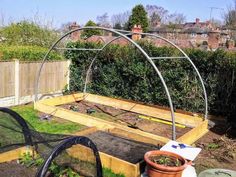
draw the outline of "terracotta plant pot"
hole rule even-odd
[[[187,161],[182,157],[174,153],[169,152],[165,151],[153,150],[155,151],[150,151],[145,154],[144,159],[146,161],[147,165],[147,171],[148,177],[181,177],[182,175],[183,170],[187,167]],[[178,158],[179,162],[180,160],[181,165],[177,167],[172,167],[158,164],[149,159],[156,156],[160,156],[162,155],[170,157]]]

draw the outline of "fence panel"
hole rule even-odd
[[[15,62],[0,62],[0,98],[14,96],[15,92]]]
[[[67,61],[55,61],[51,62],[46,62],[43,67],[40,77],[39,84],[39,93],[48,93],[57,91],[61,91],[65,86],[67,83],[68,69],[67,65]],[[21,98],[23,96],[32,95],[34,94],[35,84],[35,80],[41,64],[40,62],[23,62],[21,63],[20,64],[20,94]]]

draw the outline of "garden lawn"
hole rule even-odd
[[[23,105],[12,107],[11,109],[15,111],[19,114],[36,130],[40,132],[43,132],[55,134],[68,134],[73,133],[79,131],[84,128],[85,128],[85,126],[75,123],[68,121],[67,121],[54,117],[50,120],[48,121],[45,120],[45,121],[40,120],[39,116],[41,113],[34,109],[32,104],[28,104],[30,105]],[[103,168],[103,176],[106,177],[126,177],[122,174],[116,174],[109,169],[105,168]]]
[[[86,127],[84,126],[79,124],[53,117],[51,120],[43,120],[45,121],[40,120],[39,115],[40,114],[36,109],[35,111],[32,104],[29,105],[19,106],[12,107],[12,110],[16,111],[19,114],[36,130],[40,132],[43,132],[55,134],[68,134],[76,132],[84,128]]]

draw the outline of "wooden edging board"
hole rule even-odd
[[[83,100],[112,107],[132,112],[149,116],[169,121],[171,121],[171,115],[169,110],[159,108],[141,104],[125,100],[124,100],[97,95],[88,93],[85,95],[82,93],[79,93],[75,94],[57,97],[44,100],[41,100],[35,103],[42,103],[51,106],[55,106],[70,103],[77,101]],[[193,115],[186,114],[182,113],[175,113],[175,119],[177,123],[185,125],[189,127],[195,127],[202,123],[203,119],[203,118]]]
[[[165,120],[170,120],[170,113],[168,110],[145,105],[128,101],[102,96],[91,94],[87,94],[79,93],[75,94],[57,97],[44,100],[37,101],[34,105],[36,109],[42,112],[49,114],[74,122],[90,127],[94,126],[101,130],[105,130],[117,128],[122,131],[118,131],[121,134],[126,134],[121,132],[129,132],[129,137],[131,133],[133,135],[132,137],[138,136],[143,142],[147,142],[146,138],[150,142],[160,142],[167,143],[170,139],[160,136],[149,133],[139,130],[130,128],[124,125],[100,119],[89,115],[83,114],[62,108],[56,106],[58,105],[70,103],[77,101],[83,100],[91,102],[105,105],[137,113],[158,118]],[[184,143],[191,144],[193,143],[202,136],[208,131],[207,127],[208,121],[196,116],[192,116],[188,114],[179,113],[175,113],[176,118],[176,122],[193,128],[190,131],[177,139]]]
[[[10,161],[19,159],[19,157],[25,153],[29,153],[32,154],[33,152],[32,148],[30,147],[25,146],[20,148],[19,148],[5,152],[0,154],[0,163],[8,162]]]
[[[113,172],[118,173],[122,173],[127,177],[136,177],[140,176],[140,164],[144,163],[142,162],[136,164],[133,164],[118,158],[112,156],[102,152],[99,152],[103,167],[110,168]],[[33,154],[33,149],[30,147],[23,146],[25,147],[18,148],[10,151],[8,151],[0,154],[0,163],[8,162],[10,161],[19,159],[20,156],[25,153],[29,153]],[[85,147],[81,145],[76,145],[71,148],[67,150],[68,154],[72,156],[73,157],[78,158],[81,160],[89,160],[91,154],[90,149]],[[89,134],[93,133],[99,130],[95,127],[90,127],[78,132],[71,134],[72,135],[81,136],[85,136]]]
[[[139,163],[133,164],[124,160],[120,159],[102,152],[99,152],[100,158],[101,158],[102,166],[110,169],[114,172],[118,174],[121,173],[125,175],[127,177],[139,177],[141,174],[140,169],[144,162],[142,161]],[[94,161],[93,156],[90,149],[84,146],[80,145],[76,145],[71,148],[67,150],[68,154],[73,157],[85,161],[92,162]],[[73,135],[81,136],[85,136],[88,134],[94,133],[95,132],[99,130],[95,127],[90,127],[92,128],[87,128],[81,131],[74,134]]]
[[[123,125],[121,125],[117,123],[107,121],[84,114],[83,114],[65,109],[63,108],[52,106],[51,106],[44,104],[38,102],[38,103],[35,104],[35,109],[36,109],[42,112],[49,114],[53,112],[53,115],[57,117],[62,118],[66,120],[81,124],[90,127],[96,127],[100,130],[105,131],[109,129],[118,128],[124,131],[132,133],[145,137],[152,139],[157,142],[162,142],[167,143],[170,139],[160,136],[145,132],[137,129],[133,129]]]

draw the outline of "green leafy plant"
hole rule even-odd
[[[151,159],[154,163],[166,166],[173,166],[177,167],[182,165],[179,159],[178,158],[170,157],[165,155],[161,155],[159,156],[155,156],[151,157]]]
[[[88,38],[94,35],[101,35],[102,34],[100,30],[96,29],[88,30],[85,29],[81,34],[81,38],[87,39]],[[97,26],[97,24],[91,20],[90,20],[85,24],[85,28],[87,26]]]
[[[125,175],[120,173],[119,174],[115,174],[112,170],[107,168],[103,168],[103,173],[104,177],[125,177]]]
[[[67,167],[60,166],[55,163],[52,163],[49,168],[50,173],[53,174],[54,177],[80,177],[80,175],[73,170],[71,168]]]
[[[219,144],[215,143],[211,143],[207,144],[207,149],[212,150],[218,149],[220,146]]]
[[[8,26],[2,28],[1,31],[1,37],[3,37],[6,39],[1,43],[8,45],[27,45],[34,46],[47,47],[51,46],[54,41],[58,38],[58,34],[55,31],[51,30],[47,27],[43,27],[33,22],[27,21],[25,20],[20,22],[14,23],[12,23]]]
[[[66,166],[61,166],[57,164],[54,162],[52,162],[49,168],[49,172],[55,177],[80,177],[80,175],[75,171],[71,168]],[[39,156],[33,157],[32,154],[28,153],[24,153],[24,154],[20,156],[19,161],[19,163],[27,167],[28,168],[35,167],[39,167],[43,164],[44,160]],[[107,168],[103,168],[103,171],[104,177],[126,177],[122,174],[115,174],[112,170]]]
[[[27,167],[31,167],[35,166],[37,167],[41,165],[42,165],[44,160],[40,157],[39,156],[33,157],[31,153],[27,152],[20,156],[19,161],[19,163],[26,166]]]
[[[81,176],[74,171],[71,168],[67,167],[60,166],[55,163],[53,163],[50,165],[49,172],[55,177],[79,177]],[[42,158],[38,156],[34,157],[29,153],[24,153],[19,159],[19,163],[29,168],[30,167],[38,167],[42,165],[44,161],[43,158]]]
[[[25,61],[33,61],[42,60],[49,49],[37,46],[10,46],[0,45],[0,60],[8,60],[17,59]],[[53,53],[52,51],[48,57],[48,59],[49,61],[54,60],[62,60],[63,58],[62,56],[53,51]]]
[[[72,105],[68,108],[71,110],[77,112],[79,111],[79,107],[74,105]]]
[[[135,25],[141,25],[141,26],[145,33],[146,32],[147,32],[149,24],[148,24],[149,22],[147,14],[143,5],[139,4],[140,5],[136,5],[132,10],[132,13],[130,17],[129,18],[128,23],[130,31],[134,26]]]

